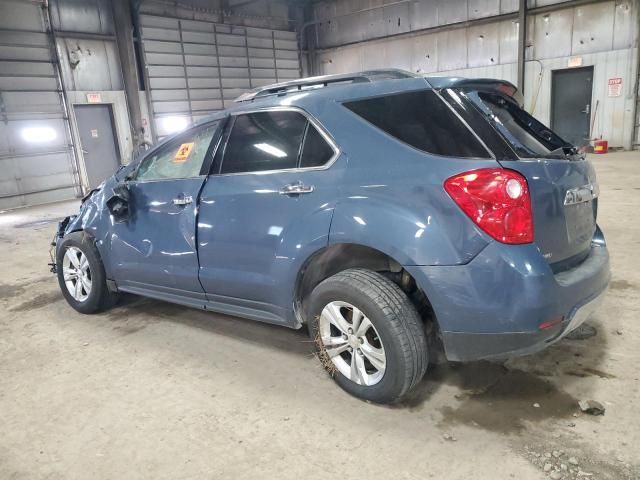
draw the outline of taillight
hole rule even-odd
[[[488,168],[470,171],[453,176],[445,181],[444,187],[447,192],[456,203],[482,230],[498,241],[509,244],[523,244],[533,242],[534,236],[531,202],[527,181],[523,176],[513,170]]]

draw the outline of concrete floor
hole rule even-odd
[[[561,469],[551,477],[598,479],[640,479],[640,324],[637,317],[640,312],[640,153],[621,153],[593,157],[601,184],[600,223],[607,237],[612,257],[613,280],[606,300],[591,322],[599,331],[588,340],[565,340],[542,353],[499,365],[483,362],[432,368],[414,395],[403,404],[392,408],[363,403],[342,392],[319,367],[304,333],[133,297],[108,313],[87,317],[74,312],[63,300],[54,277],[47,272],[48,244],[56,225],[50,222],[77,209],[77,202],[0,213],[0,479],[76,479],[331,478],[549,479],[544,464]],[[606,406],[606,416],[594,417],[579,413],[578,399],[596,399]]]

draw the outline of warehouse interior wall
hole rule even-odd
[[[0,209],[11,208],[66,199],[80,194],[78,173],[64,95],[47,9],[38,3],[21,0],[5,0],[0,3]]]
[[[147,79],[157,71],[161,81],[172,83],[179,74],[185,85],[204,81],[203,76],[212,77],[214,73],[208,64],[196,63],[190,67],[185,50],[201,41],[194,32],[217,22],[219,31],[237,28],[271,28],[286,29],[290,27],[288,4],[278,1],[238,2],[238,7],[234,8],[234,2],[224,4],[215,1],[187,0],[180,2],[153,0],[130,2],[123,0],[52,0],[51,10],[62,74],[70,104],[87,104],[97,95],[100,102],[111,104],[122,164],[126,164],[134,158],[144,142],[153,143],[174,131],[164,131],[157,123],[158,115],[172,116],[185,115],[185,125],[201,119],[216,110],[224,108],[224,103],[208,102],[206,98],[192,99],[185,109],[179,99],[182,94],[189,98],[189,89],[180,90],[179,85],[169,85],[169,90],[163,90],[168,97],[156,102],[152,96],[160,94]],[[113,2],[125,3],[133,19],[126,19],[138,28],[131,32],[139,46],[137,59],[139,66],[127,62],[127,54],[117,42],[123,31],[117,31],[125,22],[114,18]],[[181,50],[175,63],[167,52],[159,56],[158,64],[148,64],[146,50],[149,39],[154,40],[161,50],[175,47]],[[132,102],[127,102],[125,79],[132,74],[141,89],[137,91],[139,111],[135,113]],[[79,169],[83,192],[89,188],[88,177],[83,159],[87,152],[78,147]],[[70,113],[71,127],[79,138],[73,107]],[[199,44],[208,50],[212,59],[216,45]],[[240,91],[255,86],[249,83],[236,85]],[[295,77],[299,76],[298,55],[295,51],[296,66]],[[136,134],[135,124],[142,125],[141,135]],[[139,122],[135,122],[135,114],[141,117]],[[191,107],[200,109],[194,114]],[[197,59],[208,58],[204,54]],[[174,33],[181,38],[173,38]]]
[[[183,0],[179,1],[149,0],[1,0],[0,5],[0,158],[0,210],[57,201],[82,196],[90,189],[74,106],[92,103],[109,104],[111,109],[120,163],[126,164],[141,150],[163,137],[153,135],[154,113],[150,90],[143,80],[148,67],[144,62],[143,37],[133,27],[141,17],[160,19],[178,24],[190,21],[197,29],[219,23],[222,36],[226,30],[244,31],[245,38],[259,37],[255,41],[264,42],[265,33],[274,44],[272,57],[274,75],[263,75],[263,81],[299,77],[299,55],[291,4],[284,0]],[[204,67],[188,68],[182,53],[183,82],[204,82],[202,75],[209,74]],[[202,108],[188,120],[196,121],[225,105],[194,100],[188,107]],[[225,78],[225,88],[233,89],[235,83],[239,92],[257,85],[231,76]],[[214,45],[202,43],[197,48],[210,49],[201,58],[212,55]],[[116,12],[131,15],[130,19],[114,18]],[[177,89],[167,94],[180,96],[184,93]],[[170,101],[163,106],[171,113]],[[130,101],[133,94],[138,102]]]
[[[74,137],[82,190],[84,194],[90,188],[86,169],[87,153],[80,144],[75,106],[96,103],[112,105],[118,147],[121,154],[121,163],[127,163],[133,155],[133,144],[130,118],[127,106],[121,66],[116,40],[113,11],[111,3],[106,0],[52,0],[49,5],[62,76],[69,105],[69,118]]]
[[[166,0],[137,0],[134,4],[140,13],[188,20],[205,21],[223,24],[283,30],[294,30],[295,22],[291,8],[286,0],[184,0],[178,1]]]
[[[517,83],[518,72],[519,0],[49,0],[2,0],[0,10],[0,210],[81,196],[89,186],[73,106],[96,101],[111,104],[121,163],[128,163],[139,150],[171,133],[158,123],[164,117],[185,116],[185,126],[229,105],[237,95],[250,88],[307,75],[351,72],[365,69],[397,67],[425,75],[445,75],[500,78]],[[629,149],[640,144],[637,100],[639,0],[529,0],[526,33],[524,93],[526,108],[547,125],[551,121],[552,71],[576,67],[594,67],[591,137],[608,139],[610,146]],[[114,2],[132,14],[129,47],[134,53],[122,58],[122,24],[114,18]],[[134,82],[137,109],[132,107],[131,78]],[[46,132],[34,142],[25,134]],[[610,89],[610,81],[621,82],[621,88]]]
[[[517,83],[518,25],[518,0],[423,0],[385,2],[345,0],[326,0],[315,3],[305,26],[306,53],[313,73],[320,74],[338,73],[384,67],[403,68],[420,74],[499,78]],[[552,71],[573,66],[594,66],[591,138],[606,138],[612,147],[631,148],[637,143],[636,119],[638,4],[635,0],[600,1],[528,0],[529,12],[526,32],[525,107],[548,126],[550,119]],[[610,79],[622,79],[622,88],[618,96],[610,96],[608,85]]]
[[[205,118],[214,112],[232,106],[234,99],[249,89],[300,77],[300,61],[297,37],[288,4],[282,1],[230,1],[222,11],[220,2],[204,2],[197,0],[181,3],[147,0],[140,4],[136,12],[137,33],[139,38],[139,60],[143,66],[142,73],[146,97],[146,110],[154,140],[160,140],[179,129]]]

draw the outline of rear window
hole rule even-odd
[[[469,92],[468,96],[478,109],[487,116],[496,129],[511,146],[519,157],[526,158],[540,157],[555,158],[562,158],[568,154],[575,153],[573,147],[511,100],[498,93],[482,92]]]
[[[461,121],[446,103],[440,99],[436,93],[431,90],[422,90],[348,102],[344,106],[375,126],[398,140],[427,153],[444,156],[470,158],[492,158],[480,142]]]

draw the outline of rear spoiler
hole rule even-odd
[[[507,96],[513,98],[522,108],[524,104],[524,97],[517,87],[510,82],[505,80],[491,79],[470,79],[459,77],[428,77],[426,79],[431,86],[438,89],[443,88],[457,88],[474,89],[488,91],[497,91]]]

